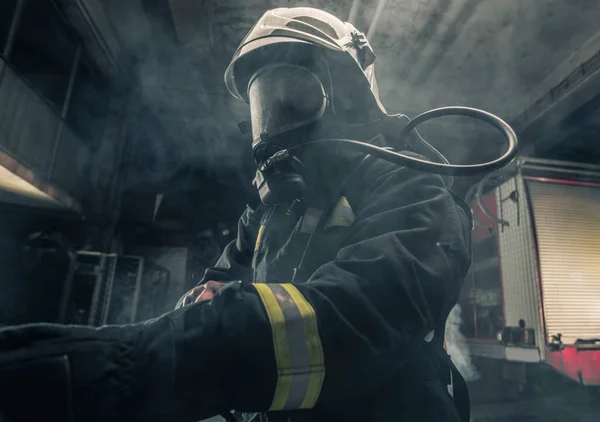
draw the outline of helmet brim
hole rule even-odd
[[[289,64],[298,64],[312,54],[315,47],[312,43],[299,39],[288,37],[270,36],[253,40],[239,47],[236,51],[231,61],[224,74],[225,83],[230,93],[235,97],[245,102],[248,102],[247,90],[248,82],[252,75],[259,69],[267,64],[279,62],[285,62]],[[283,54],[287,57],[282,59]]]
[[[352,89],[355,99],[363,104],[360,111],[364,116],[357,123],[374,120],[387,113],[380,102],[375,99],[371,91],[370,84],[356,64],[351,55],[342,50],[312,43],[298,38],[277,36],[270,36],[249,41],[238,48],[224,74],[225,83],[230,93],[238,99],[247,103],[248,99],[247,89],[249,80],[256,71],[268,64],[285,62],[289,64],[302,65],[312,62],[321,58],[326,58],[331,76],[334,80],[347,79],[352,85]]]

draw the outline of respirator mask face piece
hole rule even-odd
[[[258,167],[254,183],[264,204],[272,204],[289,202],[302,197],[305,187],[304,179],[302,175],[304,167],[299,157],[282,150],[306,141],[307,127],[322,117],[327,105],[327,97],[322,83],[314,73],[304,67],[283,64],[264,67],[256,72],[250,80],[248,86],[248,95],[250,107],[253,142],[253,153]]]

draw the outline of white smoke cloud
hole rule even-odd
[[[460,330],[462,319],[461,314],[462,310],[460,305],[456,305],[449,314],[446,324],[446,348],[449,355],[459,371],[467,382],[478,380],[481,376],[472,362],[470,356],[467,342]]]

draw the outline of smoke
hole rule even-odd
[[[552,86],[539,83],[597,30],[595,25],[600,15],[596,0],[580,0],[575,8],[571,2],[486,2],[471,0],[405,0],[386,3],[384,12],[377,21],[373,19],[379,0],[344,2],[335,0],[279,1],[267,0],[251,2],[197,2],[185,0],[137,0],[129,2],[106,1],[105,11],[126,51],[136,57],[139,65],[134,72],[141,99],[150,111],[140,116],[140,126],[155,124],[161,128],[149,127],[140,145],[154,154],[153,163],[157,173],[168,173],[187,165],[220,169],[224,167],[235,168],[245,159],[242,149],[248,143],[237,132],[236,123],[247,118],[247,107],[233,99],[224,88],[223,73],[238,43],[264,11],[273,7],[311,6],[325,9],[344,20],[349,19],[362,31],[367,32],[377,55],[376,70],[382,100],[390,112],[402,112],[412,116],[431,108],[447,105],[467,105],[486,109],[506,119],[512,119]],[[478,162],[496,154],[498,146],[488,132],[450,120],[429,133],[423,126],[423,136],[454,162]]]
[[[446,348],[449,355],[459,371],[467,382],[478,380],[481,376],[472,362],[470,357],[467,343],[465,338],[460,329],[462,322],[461,312],[462,312],[460,305],[456,305],[449,314],[446,325]]]
[[[139,0],[130,2],[113,2],[103,8],[122,46],[123,61],[130,64],[128,72],[122,73],[123,84],[132,88],[128,113],[127,132],[131,147],[127,150],[128,175],[123,182],[127,187],[159,184],[176,179],[191,169],[200,169],[216,173],[239,173],[250,157],[250,141],[239,133],[237,122],[248,119],[248,111],[243,103],[236,104],[223,85],[223,73],[234,50],[242,35],[252,24],[251,19],[243,22],[243,28],[237,28],[237,33],[221,35],[216,29],[231,30],[237,15],[232,16],[231,22],[220,22],[227,17],[212,10],[216,7],[205,2]],[[227,53],[223,53],[225,43]]]

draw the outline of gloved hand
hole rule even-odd
[[[182,296],[182,298],[177,302],[176,308],[189,305],[189,304],[196,303],[206,300],[211,300],[214,296],[225,284],[220,282],[213,281],[209,281],[205,283],[192,289]]]
[[[138,421],[143,422],[194,422],[219,414],[224,410],[202,402],[202,396],[192,401],[178,396],[175,384],[177,367],[177,320],[168,315],[142,324],[96,328],[81,326],[65,326],[46,324],[35,324],[0,329],[0,422],[21,422],[39,420],[50,422]]]

